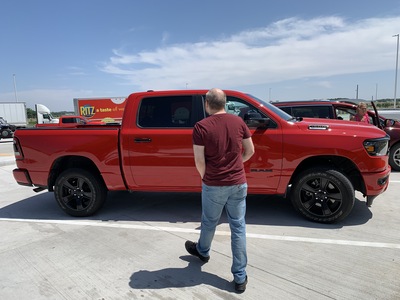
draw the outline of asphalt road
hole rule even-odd
[[[15,166],[12,162],[0,166],[0,183],[1,187],[0,212],[0,299],[183,299],[369,299],[400,299],[400,203],[399,199],[400,173],[392,173],[388,190],[376,199],[372,208],[366,207],[365,202],[359,194],[353,211],[346,220],[338,224],[324,225],[307,221],[295,213],[288,201],[277,197],[250,196],[248,200],[247,221],[248,273],[249,281],[246,293],[239,295],[234,293],[230,270],[231,258],[229,228],[225,217],[221,219],[212,247],[211,260],[205,264],[185,252],[184,243],[187,239],[197,240],[199,231],[201,207],[199,194],[132,193],[124,192],[110,192],[105,206],[98,215],[88,218],[73,218],[65,215],[57,205],[52,194],[48,192],[34,193],[30,187],[17,186],[11,173]],[[0,144],[0,160],[6,157],[11,143],[5,141]]]

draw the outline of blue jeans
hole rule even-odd
[[[231,247],[233,259],[231,270],[236,283],[243,283],[246,278],[247,252],[246,251],[246,228],[245,219],[246,207],[247,183],[233,186],[208,186],[202,183],[202,208],[201,231],[199,240],[197,245],[197,249],[200,254],[204,256],[209,256],[211,245],[215,232],[217,226],[223,210],[225,208],[230,226],[231,234]]]

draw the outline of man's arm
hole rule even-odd
[[[244,150],[242,156],[243,162],[245,162],[250,159],[255,152],[253,143],[251,137],[250,138],[244,139],[242,141],[242,145]]]
[[[206,166],[205,161],[204,150],[205,146],[193,145],[194,154],[195,164],[198,171],[202,179],[203,179],[205,172]]]

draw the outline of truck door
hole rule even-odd
[[[160,96],[143,98],[138,109],[139,113],[132,134],[129,134],[129,166],[131,178],[128,183],[131,189],[142,190],[153,190],[188,191],[201,190],[201,179],[195,167],[193,155],[192,134],[194,124],[204,116],[199,116],[196,106],[201,105],[201,96],[185,95],[178,96]]]
[[[245,169],[250,193],[271,194],[275,194],[279,184],[282,173],[282,157],[283,153],[282,142],[282,130],[274,120],[264,112],[243,99],[227,96],[226,112],[238,115],[245,120],[247,114],[254,113],[260,114],[261,117],[266,117],[270,118],[270,122],[267,128],[256,128],[248,124],[250,130],[252,134],[252,138],[255,149],[255,153],[251,159],[245,163]]]
[[[201,180],[194,163],[192,138],[193,128],[196,122],[205,117],[203,95],[186,95],[184,96],[168,96],[143,98],[138,109],[138,118],[130,133],[124,131],[124,139],[129,139],[127,152],[123,156],[129,158],[123,162],[130,171],[126,174],[128,187],[133,190],[170,191],[201,191]],[[271,118],[270,125],[265,129],[250,128],[256,151],[255,155],[245,165],[246,175],[248,180],[250,193],[259,193],[272,194],[276,192],[282,173],[282,131]],[[244,100],[228,96],[226,111],[244,118],[247,111],[258,109]]]

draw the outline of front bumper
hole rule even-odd
[[[373,201],[376,197],[384,192],[385,192],[388,187],[391,170],[390,166],[388,166],[388,168],[381,172],[377,173],[369,173],[363,174],[363,176],[365,184],[365,188],[366,190],[365,195],[367,198],[367,206],[371,206],[373,202]]]

